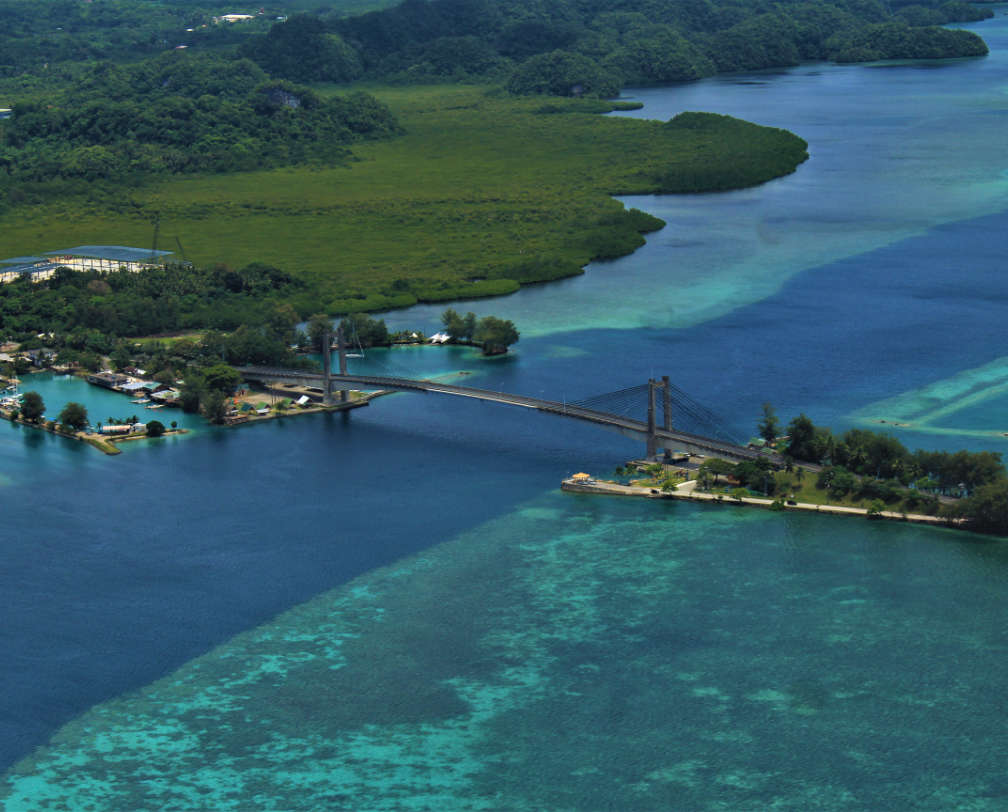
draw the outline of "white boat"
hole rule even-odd
[[[164,404],[150,404],[145,407],[145,408],[150,409],[159,409],[164,408]]]
[[[131,403],[136,404],[147,404],[151,402],[150,398],[142,398],[136,399],[131,400]]]

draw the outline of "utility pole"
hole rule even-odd
[[[154,217],[154,228],[152,242],[152,248],[150,261],[153,265],[157,261],[158,243],[161,216],[160,215],[160,211],[156,211]]]

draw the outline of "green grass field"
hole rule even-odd
[[[407,133],[392,140],[354,145],[356,160],[346,166],[299,167],[259,172],[167,179],[123,190],[113,204],[70,198],[9,212],[0,219],[0,256],[24,255],[79,244],[152,245],[154,212],[161,214],[159,247],[175,250],[178,237],[190,261],[239,267],[257,261],[279,266],[309,283],[308,292],[293,302],[302,314],[324,310],[333,314],[514,291],[519,284],[575,274],[591,259],[626,254],[643,242],[639,232],[660,226],[653,218],[629,216],[611,194],[728,188],[755,184],[791,171],[805,158],[805,143],[791,134],[722,117],[689,122],[689,127],[598,115],[611,106],[600,102],[508,97],[478,86],[367,88],[391,107]]]

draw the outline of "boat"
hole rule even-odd
[[[136,404],[147,404],[152,401],[148,398],[140,398],[131,400],[131,403]]]
[[[159,409],[164,408],[164,404],[150,404],[145,407],[145,408],[150,409]]]

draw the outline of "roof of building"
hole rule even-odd
[[[13,265],[27,264],[50,261],[47,257],[27,256],[20,257],[15,257],[7,259],[0,259],[0,265]]]
[[[33,274],[39,274],[54,270],[59,266],[49,260],[43,264],[14,264],[10,265],[4,264],[0,269],[0,274],[9,274],[13,273],[18,274],[28,273]]]
[[[45,252],[46,256],[67,256],[128,262],[140,262],[149,261],[153,258],[160,258],[174,254],[174,252],[124,246],[104,245],[86,245],[77,247]]]

